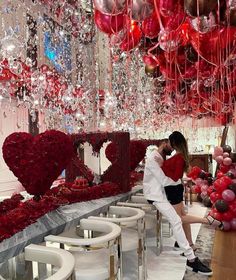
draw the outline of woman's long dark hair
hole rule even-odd
[[[185,166],[184,171],[188,171],[189,165],[189,155],[187,142],[183,134],[178,131],[174,131],[169,137],[169,140],[172,147],[173,148],[176,150],[177,150],[182,154],[185,161]]]

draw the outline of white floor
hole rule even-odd
[[[173,237],[163,237],[163,251],[158,257],[155,253],[153,249],[149,247],[147,251],[147,264],[148,280],[182,280],[185,273],[186,262],[186,258],[180,255],[182,251],[177,251],[173,249],[173,246],[175,241]],[[136,265],[135,258],[131,255],[125,256],[124,268],[125,274],[123,280],[137,280],[137,274],[135,273]],[[203,217],[206,213],[207,209],[199,203],[194,203],[192,207],[188,207],[188,213],[192,215],[199,216]],[[195,242],[199,232],[201,224],[194,224],[191,225],[193,241]]]

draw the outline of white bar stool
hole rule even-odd
[[[118,272],[120,272],[120,279],[122,279],[122,272],[119,268],[119,260],[118,251],[120,250],[121,242],[121,228],[117,225],[107,221],[98,221],[86,219],[81,219],[79,227],[72,229],[57,236],[51,235],[45,237],[45,242],[54,242],[59,243],[61,247],[63,247],[73,254],[75,258],[75,275],[77,280],[102,280],[106,279],[113,280],[118,279]],[[94,236],[95,231],[95,238]]]
[[[44,246],[32,244],[26,247],[25,248],[25,259],[26,261],[42,263],[47,264],[58,267],[58,269],[55,274],[43,279],[52,280],[65,280],[74,279],[74,272],[75,260],[73,256],[68,252],[64,250],[55,248],[49,248]],[[32,278],[26,278],[29,279],[34,279],[32,274]],[[30,277],[29,275],[26,277]]]
[[[147,279],[146,262],[146,248],[145,239],[146,235],[144,218],[146,213],[141,209],[128,207],[118,206],[110,206],[107,213],[102,216],[91,216],[87,218],[93,220],[105,221],[109,221],[118,224],[122,229],[121,233],[122,243],[122,252],[137,251],[138,267],[138,279],[143,280]]]
[[[146,239],[146,243],[148,247],[152,247],[155,246],[155,252],[158,256],[161,253],[162,249],[162,217],[156,207],[148,203],[146,199],[142,196],[138,196],[134,195],[133,197],[132,195],[130,201],[124,202],[118,202],[117,205],[119,206],[132,207],[141,209],[146,212],[145,213],[145,217]],[[155,238],[155,240],[153,243],[153,238]]]
[[[170,224],[166,219],[166,218],[162,216],[162,214],[158,212],[159,213],[157,217],[159,226],[158,225],[157,232],[157,236],[159,235],[161,240],[161,236],[170,238],[173,234],[173,232]],[[131,202],[140,203],[144,203],[149,204],[145,197],[140,195],[140,196],[135,195],[131,196]]]

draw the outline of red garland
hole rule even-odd
[[[42,197],[42,199],[38,201],[31,199],[25,202],[19,202],[23,198],[19,194],[11,196],[11,200],[7,199],[1,202],[0,206],[4,205],[10,205],[7,209],[3,208],[0,211],[0,241],[10,237],[16,233],[22,230],[29,225],[34,223],[39,218],[45,214],[57,208],[62,205],[85,201],[107,197],[116,195],[120,193],[120,189],[118,185],[110,182],[105,182],[99,185],[92,187],[84,187],[78,188],[77,182],[73,183],[66,183],[59,185],[59,186],[47,191]],[[9,204],[8,201],[13,201]]]
[[[0,216],[4,215],[11,210],[14,209],[19,206],[19,205],[24,198],[21,194],[13,194],[11,198],[7,199],[3,200],[5,201],[0,202]]]
[[[137,171],[132,171],[130,174],[130,186],[133,187],[138,183],[136,182],[141,182],[143,179],[143,173],[135,172]]]

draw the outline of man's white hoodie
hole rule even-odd
[[[175,181],[165,175],[163,171],[160,166],[163,161],[162,157],[159,153],[157,147],[150,149],[146,157],[143,182],[143,192],[146,199],[154,201],[161,202],[167,201],[166,195],[165,192],[164,187],[170,185],[176,185],[181,184],[181,180]],[[157,161],[158,158],[158,163]]]

